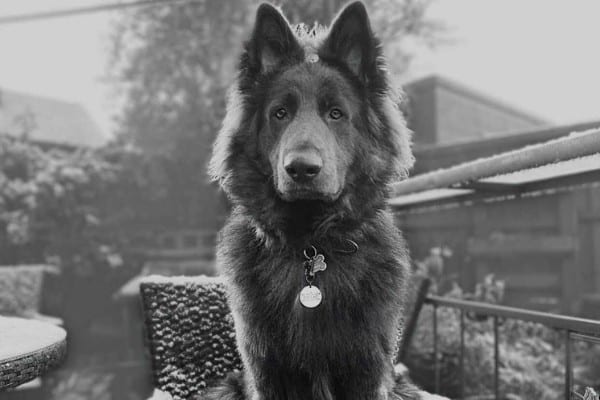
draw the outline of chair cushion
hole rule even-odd
[[[175,400],[184,399],[205,389],[215,381],[222,378],[228,373],[242,368],[242,364],[237,350],[232,316],[227,305],[224,285],[219,278],[207,277],[163,277],[151,276],[144,279],[140,285],[146,327],[153,367],[154,383],[157,388],[171,394]]]

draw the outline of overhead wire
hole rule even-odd
[[[138,0],[134,1],[124,1],[106,4],[99,4],[82,7],[77,7],[65,9],[44,11],[30,13],[0,16],[0,25],[14,24],[59,18],[84,15],[121,9],[137,7],[166,6],[164,5],[177,5],[187,3],[193,3],[198,0]]]

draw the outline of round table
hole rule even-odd
[[[0,391],[18,386],[39,376],[62,361],[66,353],[66,331],[60,327],[44,322],[21,318],[0,316]]]

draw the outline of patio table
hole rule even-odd
[[[21,318],[0,316],[0,392],[15,387],[34,379],[59,364],[63,360],[66,353],[66,331],[61,328],[50,323]]]

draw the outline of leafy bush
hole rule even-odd
[[[500,319],[499,324],[499,388],[502,395],[516,399],[562,399],[564,395],[564,334],[536,323]],[[471,396],[492,392],[494,383],[494,336],[493,319],[467,313],[465,320],[464,376],[465,395]],[[451,397],[460,397],[460,310],[441,306],[437,311],[438,341],[438,360],[441,370],[441,393]],[[427,390],[434,391],[433,314],[432,307],[425,307],[421,313],[417,329],[406,362],[414,380]],[[463,298],[489,302],[498,302],[502,300],[504,289],[504,282],[496,280],[490,275],[477,285],[474,293],[465,293],[457,284],[444,296]],[[426,274],[434,280],[433,288],[440,287],[439,281],[443,280],[444,254],[434,248],[430,255],[421,261],[416,261],[417,272]]]
[[[1,264],[12,264],[52,260],[63,267],[83,265],[83,255],[93,250],[98,253],[109,253],[105,244],[100,243],[94,228],[99,225],[99,209],[98,200],[116,180],[117,167],[89,150],[68,150],[54,149],[45,151],[38,146],[26,141],[7,137],[0,137],[0,244],[2,252]]]
[[[500,391],[505,395],[510,394],[525,399],[539,398],[548,399],[561,399],[563,395],[564,375],[564,352],[561,348],[561,334],[542,325],[512,320],[501,321],[499,328],[500,375]],[[493,389],[494,353],[493,323],[491,319],[482,321],[467,318],[465,326],[465,351],[464,355],[465,395],[473,395],[489,392]],[[453,397],[460,395],[460,311],[448,308],[438,308],[438,343],[442,382],[441,393]],[[434,374],[433,341],[432,325],[433,311],[428,307],[423,310],[407,360],[407,364],[414,379],[426,389],[433,390]]]
[[[578,342],[574,346],[573,352],[574,378],[575,387],[578,393],[583,393],[588,385],[600,392],[600,345],[588,343]]]
[[[0,315],[6,315],[23,316],[38,311],[44,268],[41,266],[20,266],[16,268],[0,267]]]

